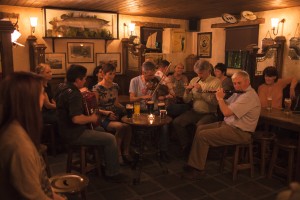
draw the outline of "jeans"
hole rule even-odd
[[[88,145],[95,146],[99,146],[99,149],[103,149],[101,148],[104,147],[104,157],[106,168],[105,167],[105,172],[106,176],[113,176],[119,174],[120,168],[118,158],[118,153],[116,141],[115,136],[111,134],[106,132],[102,132],[95,130],[86,129],[72,144],[81,145],[85,145],[90,146]]]

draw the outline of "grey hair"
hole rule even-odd
[[[211,72],[213,68],[212,64],[206,60],[201,61],[199,60],[195,63],[194,68],[194,72],[197,73],[202,70],[209,70]]]
[[[155,71],[156,69],[156,65],[151,61],[145,61],[142,65],[142,70],[145,71]]]
[[[239,76],[244,78],[245,79],[251,80],[250,79],[249,74],[245,71],[241,70],[241,71],[236,72],[232,75],[232,79],[233,79]]]

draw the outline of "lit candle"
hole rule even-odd
[[[155,117],[153,114],[149,114],[151,115],[148,115],[148,119],[150,124],[153,124]]]

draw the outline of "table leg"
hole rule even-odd
[[[300,133],[299,131],[298,138],[298,143],[297,150],[296,165],[296,172],[295,177],[296,181],[300,182]]]

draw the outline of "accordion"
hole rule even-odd
[[[93,92],[90,92],[89,90],[88,90],[81,91],[81,93],[83,98],[83,102],[84,114],[86,115],[90,115],[94,113],[94,112],[98,110],[98,108],[96,96]],[[91,123],[90,126],[91,129],[95,129],[93,128],[99,126],[99,125],[98,121],[97,123]]]

